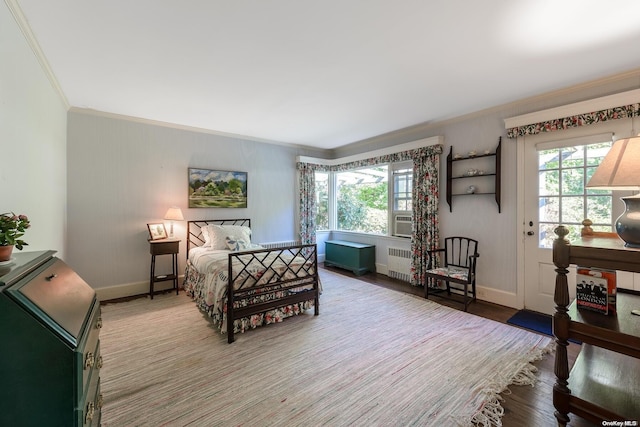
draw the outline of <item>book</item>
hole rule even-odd
[[[616,271],[578,266],[576,278],[576,295],[577,305],[579,309],[585,309],[605,314],[615,314],[616,310]]]

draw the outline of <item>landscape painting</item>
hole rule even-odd
[[[189,199],[188,208],[247,208],[247,172],[242,172],[224,171],[205,169],[189,168]]]

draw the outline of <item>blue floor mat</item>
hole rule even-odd
[[[507,320],[507,323],[550,336],[553,336],[552,329],[552,317],[549,315],[539,313],[527,310],[520,310],[511,317],[511,318]],[[569,340],[572,342],[579,344],[581,343],[575,340]]]

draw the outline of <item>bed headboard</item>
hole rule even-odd
[[[203,220],[187,221],[187,259],[190,250],[195,247],[200,247],[205,243],[201,228],[211,224],[219,225],[237,225],[251,227],[250,219],[212,219],[208,220]]]

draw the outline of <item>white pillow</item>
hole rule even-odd
[[[203,226],[200,231],[201,231],[202,234],[204,239],[204,244],[200,247],[206,248],[211,246],[211,240],[209,236],[208,228],[207,227],[209,226]]]
[[[205,246],[215,250],[222,250],[227,249],[226,237],[230,237],[236,240],[242,240],[248,244],[251,244],[251,232],[250,227],[234,225],[208,225],[202,228],[203,235],[205,238]]]

